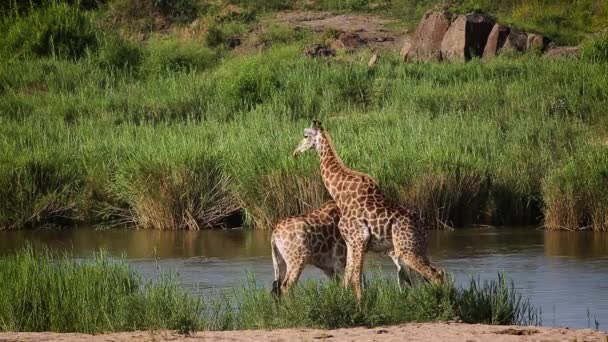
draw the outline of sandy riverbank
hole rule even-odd
[[[257,330],[210,332],[199,332],[189,336],[184,336],[171,331],[159,331],[153,332],[145,331],[92,335],[73,333],[0,333],[0,341],[61,341],[68,342],[85,340],[89,342],[102,341],[191,341],[195,340],[206,341],[315,341],[319,340],[328,341],[417,341],[490,341],[494,342],[523,341],[593,341],[608,342],[608,333],[587,329],[578,329],[539,327],[501,326],[436,323],[412,323],[397,326],[368,328],[354,328],[330,330],[303,329]]]

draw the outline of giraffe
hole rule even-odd
[[[321,173],[324,184],[340,211],[339,230],[347,245],[347,259],[343,283],[345,287],[353,285],[358,301],[362,299],[361,278],[365,255],[368,251],[379,252],[392,251],[394,257],[400,263],[419,273],[427,282],[443,283],[444,272],[430,263],[426,255],[428,242],[427,233],[419,215],[413,209],[402,206],[395,207],[389,203],[373,178],[367,174],[355,171],[344,165],[334,148],[329,134],[317,120],[313,120],[312,127],[304,129],[304,138],[294,151],[292,156],[296,157],[308,150],[314,149],[319,154]]]
[[[317,209],[303,215],[286,218],[277,223],[272,233],[271,240],[271,245],[274,273],[274,280],[272,284],[272,293],[277,296],[288,291],[297,281],[306,264],[313,265],[322,270],[329,278],[333,278],[344,271],[346,260],[346,244],[339,231],[338,226],[340,218],[340,213],[336,204],[333,200],[329,200]],[[411,284],[410,276],[391,252],[390,250],[387,254],[392,258],[398,270],[398,278],[400,287]]]

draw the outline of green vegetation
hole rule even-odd
[[[378,270],[366,283],[363,301],[359,307],[352,291],[345,291],[339,282],[316,283],[310,281],[296,287],[278,302],[267,292],[256,289],[254,283],[236,292],[238,307],[238,315],[232,318],[237,329],[257,329],[299,327],[338,328],[357,326],[367,326],[390,325],[412,322],[447,321],[457,317],[464,322],[504,325],[515,324],[525,325],[540,324],[539,311],[515,292],[513,284],[509,284],[500,273],[497,280],[483,282],[471,279],[469,288],[456,287],[451,279],[441,286],[422,284],[418,284],[402,291],[394,279],[383,278]]]
[[[40,331],[96,333],[103,332],[151,329],[174,329],[186,332],[198,329],[202,305],[200,301],[186,294],[180,287],[176,277],[163,276],[158,282],[146,282],[125,262],[111,259],[101,253],[91,259],[83,260],[74,260],[68,254],[58,255],[48,252],[36,253],[29,247],[17,253],[0,258],[0,275],[3,285],[0,289],[0,331]]]
[[[269,11],[300,6],[286,1],[248,1],[229,6],[189,0],[173,2],[117,0],[90,5],[50,0],[32,8],[5,11],[0,24],[9,33],[0,38],[0,55],[8,61],[0,67],[0,229],[15,229],[50,224],[90,223],[165,229],[195,229],[220,227],[241,211],[246,225],[267,228],[279,218],[300,213],[321,204],[328,197],[319,178],[318,162],[312,154],[294,162],[290,154],[311,118],[320,118],[332,134],[338,151],[348,165],[376,177],[392,201],[416,206],[436,227],[472,224],[545,224],[550,228],[607,230],[606,158],[608,88],[605,35],[586,40],[584,59],[548,61],[537,56],[501,58],[486,63],[476,60],[466,64],[406,64],[390,53],[383,53],[377,66],[366,67],[371,52],[341,53],[332,60],[307,59],[301,53],[303,46],[323,39],[324,35],[291,28],[268,19]],[[383,11],[396,4],[353,1],[353,6],[334,10]],[[408,1],[402,4],[427,9],[433,2]],[[502,4],[492,10],[499,14],[513,5]],[[319,8],[334,8],[331,2],[318,1]],[[593,18],[599,20],[603,12],[594,11]]]
[[[266,289],[258,287],[252,279],[244,287],[217,297],[197,298],[184,292],[180,287],[176,277],[162,276],[155,282],[144,282],[125,261],[108,258],[103,252],[91,259],[75,260],[68,254],[34,253],[30,247],[11,255],[0,257],[0,279],[4,280],[0,292],[0,331],[42,331],[94,333],[148,329],[175,329],[185,333],[197,330],[263,329],[286,327],[311,327],[330,328],[360,326],[374,326],[407,322],[442,321],[453,319],[457,316],[464,322],[494,324],[540,324],[539,312],[516,293],[513,284],[509,284],[501,274],[497,280],[480,282],[472,279],[469,288],[456,287],[451,280],[441,286],[421,284],[401,291],[395,279],[383,278],[378,271],[366,284],[364,300],[359,308],[352,291],[343,289],[338,282],[317,283],[310,281],[294,288],[289,294],[277,301]]]

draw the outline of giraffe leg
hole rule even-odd
[[[272,283],[272,288],[271,293],[276,296],[280,296],[280,287],[283,279],[285,278],[286,264],[282,254],[280,250],[276,244],[277,242],[273,239],[271,242],[271,250],[273,263],[274,275],[274,280]]]
[[[412,285],[411,279],[410,276],[406,270],[404,265],[397,254],[393,251],[392,251],[387,254],[391,257],[391,258],[396,266],[398,271],[398,282],[399,286],[402,290],[407,286],[411,287]]]
[[[347,259],[346,272],[350,278],[349,280],[352,285],[354,289],[357,300],[360,304],[362,297],[362,272],[364,264],[364,256],[365,252],[361,244],[359,244],[348,248],[347,253]]]
[[[297,282],[304,268],[305,264],[304,260],[299,259],[297,260],[291,260],[288,262],[286,274],[282,284],[281,285],[281,293],[283,294],[287,293],[292,286]]]
[[[344,286],[348,287],[349,284],[353,286],[358,302],[360,302],[362,298],[362,273],[364,262],[364,257],[370,237],[369,228],[362,224],[355,219],[348,219],[344,217],[339,221],[339,229],[341,234],[344,238],[346,243],[346,265],[344,281]]]

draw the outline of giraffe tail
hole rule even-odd
[[[282,280],[280,277],[281,272],[280,271],[280,265],[285,263],[280,252],[276,246],[274,239],[271,239],[271,250],[273,263],[274,273],[274,280],[272,283],[272,288],[271,293],[276,296],[280,296],[280,287]]]

